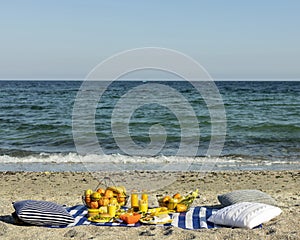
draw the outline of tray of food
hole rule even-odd
[[[184,212],[188,211],[194,201],[198,196],[198,189],[194,190],[196,191],[191,192],[185,196],[183,196],[179,193],[174,194],[172,197],[168,195],[166,196],[160,197],[158,200],[160,206],[162,207],[166,207],[169,211],[180,212]]]

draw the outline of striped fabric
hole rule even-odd
[[[136,227],[141,226],[141,223],[131,224],[127,224],[122,222],[118,223],[111,222],[105,223],[97,223],[88,221],[87,216],[87,212],[88,214],[87,208],[83,205],[78,205],[76,206],[70,207],[66,209],[74,218],[75,219],[74,223],[69,224],[67,227],[71,227],[83,225],[87,225],[106,226],[121,226]]]
[[[171,226],[187,229],[213,228],[215,228],[218,226],[211,223],[206,220],[214,213],[219,209],[215,209],[204,207],[193,207],[188,212],[184,213],[177,213],[170,215],[173,219],[172,225],[171,223],[160,226],[168,226],[173,225]],[[77,205],[66,209],[75,219],[74,223],[69,224],[67,227],[71,227],[83,225],[109,226],[118,226],[137,227],[142,225],[141,223],[131,224],[126,224],[122,222],[118,223],[97,223],[91,222],[87,220],[87,210],[85,206],[81,205]]]
[[[52,202],[43,201],[27,200],[19,201],[12,204],[15,210],[15,213],[20,220],[26,223],[34,225],[49,225],[56,226],[67,225],[74,222],[74,219],[65,208],[57,204]]]
[[[218,226],[213,223],[207,221],[208,218],[213,214],[219,210],[217,209],[210,208],[206,207],[202,207],[199,206],[191,208],[188,212],[184,213],[177,213],[173,214],[173,219],[172,226],[173,226],[185,229],[203,229],[217,228]]]

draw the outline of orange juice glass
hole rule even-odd
[[[111,217],[115,217],[116,213],[116,205],[114,204],[109,204],[107,208],[108,208],[108,212]]]
[[[138,194],[136,191],[133,191],[131,195],[131,207],[133,208],[137,208],[139,207],[139,203]]]
[[[142,194],[141,199],[145,201],[148,201],[148,195],[146,191],[147,190],[143,190]]]
[[[146,213],[148,210],[148,201],[142,200],[140,200],[139,205],[139,210],[144,213]]]

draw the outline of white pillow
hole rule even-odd
[[[237,203],[221,209],[219,210],[208,218],[208,221],[220,225],[235,227],[246,228],[251,229],[263,223],[267,222],[272,219],[281,214],[282,210],[280,208],[273,206],[261,203],[247,202],[240,202],[242,203]]]

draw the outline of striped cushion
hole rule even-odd
[[[255,202],[267,204],[272,205],[276,205],[276,202],[272,197],[265,193],[261,191],[257,190],[235,190],[237,191],[233,191],[226,194],[220,195],[219,194],[218,199],[222,206],[228,206],[236,203],[243,202]]]
[[[15,210],[15,213],[20,220],[26,223],[34,225],[53,225],[58,226],[63,225],[67,225],[74,222],[74,218],[66,211],[66,209],[56,203],[44,201],[26,200],[22,201],[19,201],[12,204]]]

